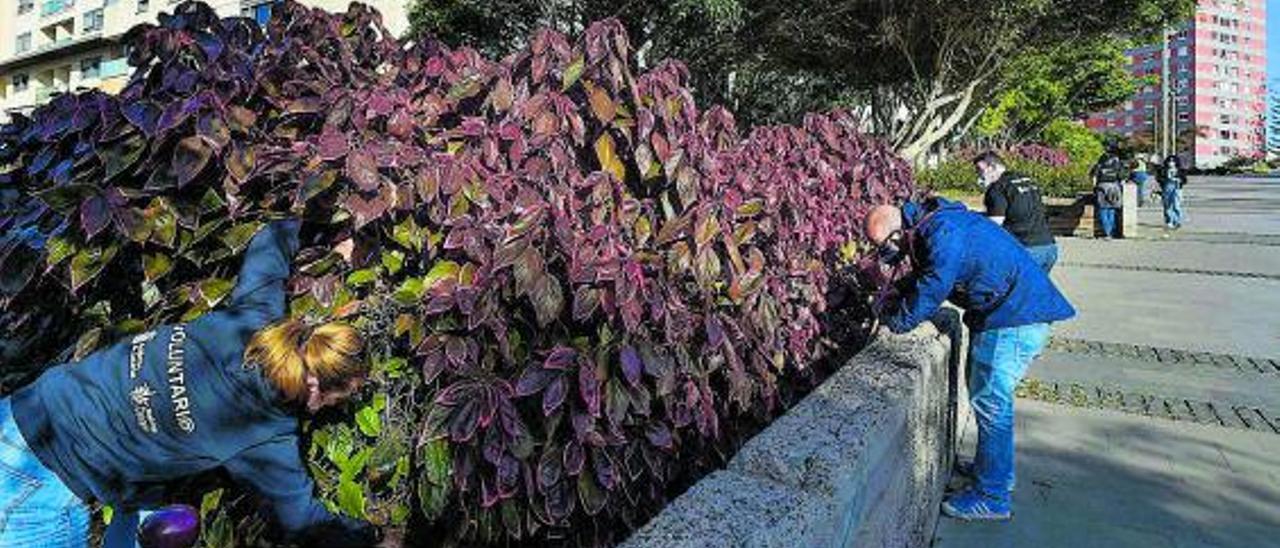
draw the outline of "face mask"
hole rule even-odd
[[[892,233],[883,243],[878,246],[876,251],[878,260],[883,264],[892,266],[900,262],[903,257],[903,253],[899,243],[903,233],[899,230]]]

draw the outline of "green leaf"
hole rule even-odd
[[[426,286],[422,278],[413,277],[405,280],[393,293],[392,298],[399,303],[405,305],[411,305],[420,302],[426,290]]]
[[[425,230],[419,227],[411,216],[396,225],[393,229],[392,239],[404,248],[416,251],[422,251],[426,238]]]
[[[330,169],[322,172],[308,174],[304,180],[300,189],[301,197],[304,202],[309,200],[322,193],[333,185],[339,176],[337,170]]]
[[[237,254],[242,252],[249,244],[261,227],[263,223],[255,221],[235,225],[225,231],[221,234],[220,239],[225,246],[233,253]]]
[[[153,199],[144,214],[144,218],[151,227],[151,240],[156,243],[167,247],[172,248],[177,236],[177,216],[172,207],[164,198],[157,197]]]
[[[602,170],[613,175],[617,181],[625,181],[625,167],[617,154],[615,142],[610,134],[607,132],[602,133],[595,143],[595,151]]]
[[[118,245],[113,244],[105,248],[84,248],[77,252],[70,262],[71,290],[74,292],[87,283],[97,277],[116,255],[118,251]]]
[[[381,255],[381,263],[387,270],[389,274],[395,275],[402,269],[405,259],[404,253],[392,250]]]
[[[585,61],[582,56],[578,56],[574,60],[565,70],[563,77],[562,91],[568,90],[571,87],[580,79],[585,67]]]
[[[200,510],[200,515],[203,521],[220,507],[224,491],[223,489],[216,489],[205,494],[202,498]]]
[[[209,214],[223,209],[226,205],[225,200],[212,188],[208,188],[200,200],[199,206],[201,214]]]
[[[104,168],[103,182],[110,181],[121,174],[129,172],[131,168],[137,164],[147,150],[148,142],[142,134],[135,134],[119,142],[102,147],[98,152],[98,157],[102,160]]]
[[[475,95],[481,91],[481,82],[482,76],[478,74],[473,74],[461,79],[451,87],[446,97],[446,101],[457,101],[471,97]]]
[[[394,525],[403,525],[406,523],[410,513],[408,506],[401,504],[397,504],[392,508],[390,517],[391,521]]]
[[[84,333],[77,341],[72,359],[72,361],[79,361],[94,351],[97,347],[102,334],[102,328],[94,328]]]
[[[406,359],[401,357],[393,357],[386,359],[378,360],[374,362],[373,371],[384,375],[388,378],[393,379],[399,378],[403,376],[408,367],[408,363]]]
[[[340,468],[344,468],[350,457],[354,444],[350,434],[349,428],[344,426],[331,434],[325,442],[323,447],[325,457],[332,463]]]
[[[373,453],[373,449],[367,447],[362,449],[355,454],[340,467],[340,475],[343,480],[353,480],[364,471]]]
[[[357,425],[361,432],[366,436],[376,438],[381,432],[382,424],[379,410],[373,404],[362,408],[358,411],[355,417]]]
[[[168,274],[173,268],[173,263],[170,257],[164,253],[155,253],[153,254],[145,254],[143,257],[144,276],[146,281],[153,282]]]
[[[455,262],[451,261],[443,261],[435,263],[423,280],[424,284],[428,288],[443,280],[450,279],[456,280],[461,267]]]
[[[51,268],[56,266],[76,253],[77,247],[70,239],[59,236],[54,236],[48,240],[47,245],[46,267]]]
[[[373,268],[368,268],[351,272],[347,277],[346,281],[348,285],[355,286],[361,286],[372,282],[377,279],[377,270]]]
[[[234,287],[234,281],[221,278],[210,278],[200,283],[199,288],[200,294],[205,303],[210,308],[214,307],[231,292]]]
[[[345,479],[339,482],[338,491],[338,504],[343,513],[351,517],[362,519],[366,519],[366,500],[362,487],[352,480]]]

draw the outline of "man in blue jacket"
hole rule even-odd
[[[96,501],[114,506],[117,518],[136,518],[133,512],[162,506],[175,482],[218,468],[261,495],[290,540],[317,546],[365,546],[378,542],[379,532],[370,524],[333,515],[314,497],[312,483],[299,453],[299,417],[342,400],[358,387],[367,372],[367,361],[356,351],[340,357],[352,365],[338,376],[295,359],[298,383],[307,383],[301,396],[291,397],[272,376],[279,368],[244,360],[251,338],[286,316],[286,285],[292,258],[299,246],[297,220],[270,223],[252,239],[227,306],[186,323],[161,326],[99,351],[80,361],[51,367],[34,382],[0,401],[0,545],[81,546],[88,540],[88,502]],[[316,332],[351,327],[311,328],[291,319],[279,324],[297,333],[297,345],[325,343]]]
[[[975,486],[944,501],[942,508],[946,515],[967,520],[1007,520],[1011,515],[1010,492],[1014,482],[1013,393],[1033,359],[1042,351],[1050,335],[1050,323],[1071,318],[1076,312],[1024,248],[1003,228],[957,203],[934,197],[921,204],[908,203],[900,208],[888,205],[876,207],[866,218],[867,233],[882,261],[891,265],[909,257],[913,265],[911,285],[896,301],[880,305],[878,312],[883,323],[894,333],[906,333],[933,316],[947,299],[963,309],[971,340],[968,363],[968,387],[978,429],[978,443],[974,462]]]

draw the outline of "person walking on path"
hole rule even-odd
[[[1125,179],[1122,162],[1113,150],[1108,150],[1099,159],[1091,169],[1090,174],[1093,180],[1095,200],[1098,220],[1104,240],[1108,240],[1117,236],[1116,226],[1117,210],[1122,206],[1123,196],[1123,188],[1122,184]]]
[[[1014,390],[1049,339],[1051,323],[1073,318],[1075,310],[1021,244],[1006,231],[957,203],[935,197],[922,203],[909,202],[900,207],[885,205],[875,207],[865,220],[866,233],[882,262],[889,266],[908,259],[914,266],[907,288],[899,298],[873,303],[873,309],[886,327],[894,333],[906,333],[934,315],[946,299],[964,309],[964,322],[970,329],[968,380],[970,399],[978,427],[978,441],[974,464],[976,485],[945,500],[941,508],[946,515],[965,520],[1005,520],[1011,518],[1011,490],[1014,483]]]
[[[1150,176],[1146,160],[1140,155],[1136,155],[1134,159],[1130,178],[1135,184],[1137,188],[1137,203],[1138,207],[1145,207],[1149,196],[1149,184]]]
[[[1175,154],[1167,157],[1164,161],[1158,173],[1166,228],[1170,230],[1176,230],[1180,228],[1184,220],[1182,201],[1182,190],[1186,182],[1186,175],[1180,157]]]
[[[286,282],[298,245],[299,221],[289,220],[270,223],[252,239],[227,306],[185,323],[157,327],[71,363],[53,366],[29,385],[0,400],[0,546],[80,547],[88,545],[91,501],[112,505],[116,514],[106,534],[108,547],[135,545],[139,512],[159,507],[183,481],[218,467],[268,501],[287,539],[305,546],[368,546],[379,542],[380,531],[370,524],[332,514],[313,494],[313,483],[299,453],[299,418],[345,400],[361,386],[369,370],[359,333],[350,325],[335,323],[313,326],[286,317]]]
[[[998,154],[992,151],[987,151],[974,158],[974,164],[979,176],[979,184],[985,188],[984,205],[988,218],[1002,226],[1022,244],[1045,272],[1050,272],[1058,258],[1058,246],[1049,228],[1040,188],[1027,176],[1008,170]]]

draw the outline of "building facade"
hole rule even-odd
[[[7,121],[12,112],[29,112],[56,93],[96,88],[112,93],[120,91],[131,76],[122,39],[125,33],[136,24],[157,21],[159,14],[177,5],[180,0],[0,0],[0,123]],[[272,5],[278,0],[204,0],[222,16],[246,15],[264,23],[269,19]],[[410,0],[362,0],[383,13],[384,23],[391,32],[401,35],[408,27],[407,6]],[[344,11],[349,0],[300,0],[303,4],[335,11]]]
[[[1176,150],[1195,167],[1210,168],[1236,157],[1261,157],[1265,150],[1266,76],[1266,0],[1199,0],[1194,20],[1169,35],[1167,50],[1161,44],[1128,51],[1131,73],[1140,76],[1150,76],[1150,84],[1143,87],[1130,101],[1112,110],[1091,115],[1085,120],[1089,127],[1101,132],[1130,136],[1140,136],[1152,143],[1159,143],[1158,133],[1165,119],[1173,131]],[[1161,116],[1165,92],[1168,98],[1168,114]],[[1167,65],[1168,81],[1161,81]]]

